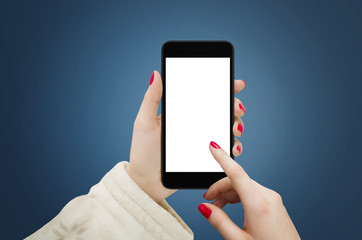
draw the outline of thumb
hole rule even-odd
[[[205,203],[201,203],[198,208],[199,210],[204,216],[224,238],[228,240],[237,239],[241,240],[246,239],[247,239],[248,235],[245,231],[238,227],[228,216],[225,212],[218,207],[211,204]]]
[[[158,108],[160,100],[162,96],[162,82],[160,74],[156,71],[153,71],[150,81],[150,85],[145,95],[137,116],[136,121],[145,123],[156,122]]]

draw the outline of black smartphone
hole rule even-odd
[[[161,168],[162,182],[165,187],[173,189],[192,188],[207,188],[218,180],[226,176],[223,170],[212,156],[209,150],[210,141],[215,141],[233,158],[232,149],[234,142],[232,129],[234,121],[234,49],[232,44],[226,41],[168,41],[162,45],[162,59],[161,70],[163,84],[161,137]]]

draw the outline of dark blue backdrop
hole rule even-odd
[[[153,69],[160,70],[160,47],[166,40],[228,40],[235,45],[235,76],[246,81],[247,88],[239,95],[246,107],[245,132],[241,139],[244,145],[244,153],[238,160],[253,178],[280,193],[301,236],[306,239],[350,239],[360,237],[362,207],[361,202],[362,133],[361,60],[361,4],[353,1],[263,1],[169,1],[165,2],[151,1],[115,2],[97,1],[64,1],[26,2],[13,1],[0,3],[1,45],[1,103],[1,239],[24,238],[52,219],[68,201],[79,195],[86,194],[119,160],[128,160],[133,123]],[[195,239],[217,239],[222,238],[196,209],[205,191],[178,191],[168,201],[195,232]],[[241,204],[226,207],[226,211],[240,226],[243,222]]]

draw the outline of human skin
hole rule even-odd
[[[237,239],[270,240],[289,240],[300,239],[298,233],[283,204],[281,196],[274,191],[263,186],[251,179],[240,165],[236,162],[216,143],[210,142],[210,150],[213,156],[223,169],[227,176],[212,185],[204,195],[205,200],[214,200],[213,204],[205,203],[199,204],[199,210],[207,219],[220,233],[227,240]],[[234,223],[221,208],[230,203],[237,203],[242,202],[244,210],[244,225],[242,229]]]
[[[203,197],[207,200],[214,200],[213,204],[207,203],[200,204],[199,210],[220,233],[226,239],[252,239],[259,240],[268,239],[288,240],[300,239],[296,229],[288,214],[278,193],[263,186],[248,177],[243,168],[238,164],[216,143],[211,142],[209,148],[216,161],[221,165],[227,176],[212,185]],[[130,176],[138,185],[145,192],[158,203],[177,191],[164,188],[161,182],[161,116],[157,116],[159,104],[162,94],[162,81],[159,72],[153,71],[150,81],[150,85],[145,95],[134,124],[130,158],[130,162],[126,169]],[[237,203],[242,202],[245,214],[245,220],[243,228],[238,227],[225,213],[221,208],[230,203]],[[233,132],[235,136],[240,137],[245,126],[240,118],[245,115],[245,109],[240,100],[235,97],[234,106],[234,119]],[[242,145],[236,138],[232,151],[235,157],[242,153]],[[245,82],[241,80],[235,80],[234,84],[235,94],[245,88]],[[188,147],[183,145],[183,149]]]
[[[138,185],[145,192],[155,201],[159,202],[165,199],[177,190],[166,189],[161,182],[161,115],[157,116],[158,109],[160,100],[162,96],[162,82],[160,74],[156,71],[153,71],[150,81],[149,87],[145,95],[137,116],[134,123],[132,141],[130,153],[130,162],[127,168],[127,171],[130,176]],[[240,137],[245,126],[240,118],[245,115],[245,109],[240,100],[235,97],[234,104],[234,117],[233,134],[238,137]],[[239,140],[235,139],[233,150],[234,156],[239,156],[242,151],[242,145]],[[235,93],[241,91],[245,86],[245,82],[241,80],[235,80],[234,85]]]

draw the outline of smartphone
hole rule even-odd
[[[167,188],[174,189],[197,188],[207,188],[218,180],[226,176],[223,170],[211,154],[209,150],[210,141],[216,141],[233,159],[232,149],[234,142],[232,128],[234,121],[234,49],[232,44],[226,41],[168,41],[162,45],[162,57],[161,72],[163,84],[163,95],[161,103],[161,113],[162,117],[161,130],[161,173],[163,185]]]

